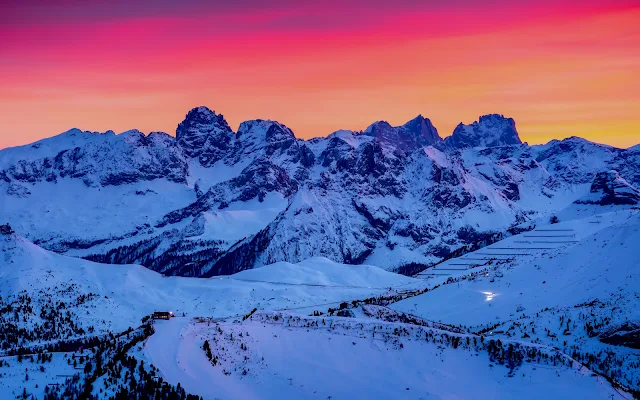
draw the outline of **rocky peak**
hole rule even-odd
[[[403,128],[422,145],[430,145],[442,141],[442,140],[433,124],[428,118],[424,118],[421,114],[403,125]]]
[[[250,153],[264,149],[266,154],[270,155],[279,150],[287,150],[292,144],[296,142],[296,138],[291,129],[282,124],[275,121],[258,119],[242,122],[240,125],[237,135],[237,145],[243,154]]]
[[[157,144],[161,144],[167,146],[171,144],[174,140],[175,139],[166,133],[164,132],[153,131],[155,132],[151,132],[147,135],[146,139],[148,143]]]
[[[139,146],[144,145],[146,141],[146,136],[140,131],[136,129],[132,129],[121,133],[119,135],[126,143]]]
[[[374,137],[384,145],[394,147],[399,150],[410,151],[429,145],[435,144],[442,141],[436,129],[433,125],[430,120],[420,115],[401,126],[394,127],[385,121],[379,121],[370,125],[362,134]]]
[[[461,123],[456,127],[451,136],[445,139],[445,145],[450,148],[487,147],[494,147],[508,145],[516,145],[522,143],[517,132],[515,122],[512,118],[506,118],[502,115],[498,114],[490,114],[479,117],[479,120],[467,125]]]
[[[229,148],[235,135],[222,115],[218,114],[204,106],[200,106],[192,109],[187,114],[184,120],[178,126],[176,132],[176,137],[177,143],[184,151],[187,156],[199,159],[200,163],[204,166],[211,165],[220,159]]]

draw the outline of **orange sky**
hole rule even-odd
[[[525,2],[454,0],[418,0],[371,1],[366,9],[354,0],[309,4],[292,0],[276,1],[266,10],[258,0],[245,0],[233,6],[224,3],[197,1],[181,7],[168,0],[154,2],[132,9],[124,0],[108,2],[75,2],[61,10],[39,1],[10,4],[0,21],[0,148],[28,143],[76,127],[88,130],[161,130],[172,134],[189,109],[203,104],[225,115],[233,129],[246,119],[269,118],[285,123],[303,138],[326,135],[338,129],[362,129],[380,118],[399,125],[419,114],[431,118],[443,137],[449,135],[459,122],[471,123],[481,114],[500,113],[515,119],[522,139],[534,144],[575,135],[624,148],[640,142],[640,1],[546,0]]]

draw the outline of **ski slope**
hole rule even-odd
[[[319,328],[288,327],[256,321],[214,324],[194,323],[182,317],[156,323],[156,332],[145,345],[144,354],[147,360],[157,366],[166,380],[175,384],[179,382],[188,391],[210,399],[424,399],[466,398],[518,399],[561,398],[602,399],[618,395],[606,381],[584,370],[544,365],[524,364],[512,378],[504,366],[492,365],[486,354],[478,354],[403,337],[394,342],[368,336],[357,324],[373,322],[354,320],[350,329],[326,329],[321,323]],[[213,367],[201,348],[204,340],[209,340],[222,362]]]
[[[454,278],[463,280],[454,284],[445,285],[435,290],[393,305],[394,309],[414,314],[429,319],[455,324],[472,325],[512,316],[519,305],[531,311],[559,305],[573,305],[590,301],[595,298],[606,298],[619,291],[634,293],[640,292],[640,254],[635,247],[640,241],[640,215],[637,210],[629,209],[594,215],[590,217],[539,227],[532,231],[519,234],[456,259],[448,260],[418,275],[435,285]],[[639,316],[634,310],[630,317]],[[465,279],[475,273],[474,279]]]
[[[392,304],[391,308],[430,320],[460,326],[470,332],[482,333],[499,338],[517,338],[524,341],[555,347],[585,363],[591,363],[593,368],[628,388],[640,389],[640,350],[634,347],[633,330],[640,320],[640,253],[637,248],[640,238],[640,211],[632,208],[599,214],[546,226],[538,226],[535,230],[511,237],[495,244],[446,262],[423,275],[435,290]],[[627,346],[607,342],[611,338],[626,337]]]

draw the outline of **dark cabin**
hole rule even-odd
[[[171,312],[154,312],[152,316],[153,319],[160,319],[169,320],[172,316],[173,318],[173,313]]]

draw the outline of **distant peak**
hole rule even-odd
[[[117,135],[125,137],[128,136],[144,136],[144,133],[137,129],[131,129],[126,131],[124,131]]]
[[[83,133],[83,131],[81,129],[77,128],[74,127],[60,134],[63,135],[78,135]]]
[[[188,112],[184,119],[178,126],[176,130],[176,140],[178,145],[185,150],[186,154],[190,157],[199,157],[201,165],[208,165],[213,163],[220,159],[226,150],[230,147],[230,143],[234,136],[233,132],[222,114],[218,114],[203,105],[192,109]]]
[[[379,120],[374,122],[367,127],[364,132],[366,134],[370,134],[374,132],[376,130],[382,129],[393,128],[388,122],[383,120]]]
[[[185,117],[185,118],[178,126],[176,133],[176,138],[179,140],[187,134],[191,135],[196,134],[207,134],[214,131],[233,132],[222,114],[216,114],[215,112],[204,106],[200,106],[190,110]]]
[[[252,129],[268,129],[273,126],[274,126],[280,129],[289,129],[283,124],[277,121],[272,120],[254,119],[252,120],[248,120],[241,123],[238,130],[238,134],[248,131]]]
[[[99,132],[83,130],[74,127],[56,136],[63,137],[67,137],[72,136],[70,137],[81,136],[95,136],[104,135],[106,136],[115,135],[114,131],[110,130],[108,130],[104,132]]]
[[[228,125],[222,114],[218,114],[214,111],[205,106],[200,106],[192,109],[186,115],[184,120],[181,124],[189,123],[193,124],[194,123],[206,124],[215,123],[228,126]]]
[[[365,135],[374,137],[383,143],[404,150],[412,150],[437,143],[442,141],[436,129],[428,118],[424,118],[421,114],[402,125],[394,127],[385,121],[378,121],[370,125],[364,132]]]
[[[478,121],[474,121],[472,124],[468,125],[461,123],[455,128],[451,136],[445,139],[445,144],[451,148],[486,147],[492,147],[523,144],[516,129],[516,125],[514,119],[505,117],[500,114],[488,114],[479,117]]]
[[[429,118],[425,118],[420,114],[402,126],[417,136],[422,137],[430,141],[438,142],[442,140],[439,135],[435,127]]]
[[[216,115],[215,111],[212,110],[205,106],[200,106],[192,108],[188,113],[187,116],[191,115],[195,115],[197,114],[205,116],[214,116]]]
[[[504,121],[510,122],[509,121],[516,123],[515,122],[512,118],[505,118],[504,115],[495,113],[493,114],[488,114],[480,116],[479,119],[478,123],[482,124],[483,123],[491,122],[495,121],[499,122]]]
[[[239,127],[236,138],[236,144],[240,147],[244,153],[255,151],[262,149],[269,155],[280,149],[284,150],[290,147],[296,140],[296,138],[292,130],[283,124],[276,121],[257,119],[242,122]]]
[[[406,125],[417,122],[421,122],[425,120],[428,120],[428,118],[423,117],[422,114],[418,114],[417,116],[410,120],[406,123],[403,125]]]
[[[209,107],[203,106],[199,106],[192,109],[192,111],[194,111],[204,113],[211,113],[215,114],[216,113],[208,108]]]

